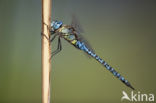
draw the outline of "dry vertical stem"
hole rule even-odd
[[[48,26],[50,27],[51,17],[51,0],[42,0],[42,35],[43,33],[42,38],[42,103],[50,103],[50,75],[51,63],[50,59],[51,55],[50,42],[49,43],[50,34]]]

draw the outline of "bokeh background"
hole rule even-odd
[[[62,21],[66,24],[71,24],[71,17],[72,13],[75,13],[85,31],[83,34],[91,44],[97,54],[106,61],[120,73],[131,82],[131,84],[135,87],[137,91],[148,94],[151,93],[156,94],[156,82],[155,84],[156,62],[156,0],[52,0],[52,19],[57,19]],[[41,103],[41,0],[0,0],[0,103]],[[113,103],[120,103],[123,90],[129,94],[132,90],[127,87],[96,61],[85,56],[84,53],[78,50],[62,39],[63,50],[56,56],[52,60],[52,74],[51,81],[52,79],[51,90],[51,103],[102,103],[106,102]],[[55,41],[52,45],[52,50],[56,49],[57,42]]]

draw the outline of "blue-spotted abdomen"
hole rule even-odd
[[[79,48],[81,50],[85,51],[86,53],[94,58],[99,62],[105,67],[106,67],[106,69],[110,71],[113,75],[123,82],[123,83],[129,87],[134,90],[134,89],[126,79],[118,73],[115,69],[110,66],[102,59],[97,55],[87,48],[83,42],[77,41],[76,44],[77,48]]]

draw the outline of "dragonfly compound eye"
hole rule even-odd
[[[55,30],[59,29],[62,25],[63,23],[59,21],[59,23],[56,19],[56,21],[52,21],[51,26],[54,30]]]

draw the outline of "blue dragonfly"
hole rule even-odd
[[[96,60],[101,64],[116,77],[121,81],[127,86],[134,90],[134,89],[128,80],[127,80],[122,76],[113,68],[106,62],[97,55],[86,40],[81,34],[83,31],[83,30],[80,25],[78,21],[74,15],[72,21],[71,25],[64,25],[63,22],[59,21],[56,20],[52,21],[50,29],[51,35],[51,41],[50,39],[51,43],[57,36],[58,38],[58,44],[57,49],[53,52],[52,53],[52,57],[58,53],[62,50],[61,39],[62,38],[63,38],[72,45],[76,48],[83,51],[88,54],[88,55]]]

